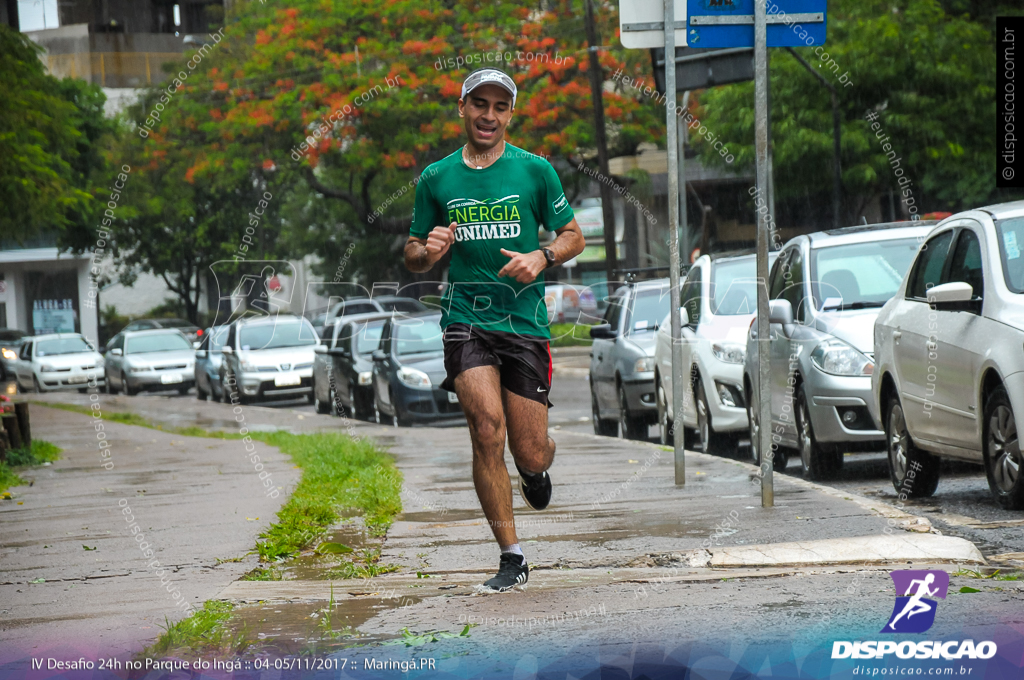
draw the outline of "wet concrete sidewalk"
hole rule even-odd
[[[283,487],[277,498],[269,498],[240,441],[184,437],[145,428],[104,421],[103,429],[111,456],[101,457],[94,417],[32,404],[32,435],[63,448],[61,460],[20,474],[33,485],[12,488],[13,499],[0,504],[0,664],[26,658],[131,657],[153,642],[166,623],[186,616],[180,601],[198,607],[257,564],[254,555],[237,562],[218,563],[218,559],[238,558],[254,548],[256,536],[270,524],[300,473],[278,449],[257,443],[257,451],[277,486]],[[67,402],[67,395],[54,395],[48,399]],[[87,395],[74,395],[80,403],[89,404]]]
[[[775,508],[761,508],[756,468],[746,462],[687,452],[686,486],[675,486],[673,452],[654,445],[553,430],[558,449],[551,472],[555,492],[548,510],[531,512],[514,492],[519,539],[532,567],[530,586],[523,592],[481,596],[472,588],[497,568],[498,551],[478,504],[471,480],[469,436],[465,428],[393,428],[277,408],[253,406],[245,410],[248,427],[303,432],[330,429],[373,438],[393,455],[405,479],[402,492],[404,510],[389,531],[380,562],[402,565],[400,572],[366,581],[335,581],[333,591],[340,614],[370,640],[396,636],[402,628],[457,630],[467,622],[482,622],[477,639],[496,641],[511,635],[526,646],[537,630],[529,619],[545,621],[566,612],[603,612],[577,620],[564,630],[572,635],[618,633],[644,640],[643,625],[671,632],[684,625],[692,633],[749,629],[754,636],[764,623],[749,615],[753,609],[775,618],[818,620],[850,603],[847,588],[856,586],[859,607],[850,624],[886,616],[893,605],[886,568],[895,568],[886,555],[836,551],[844,541],[861,536],[871,546],[887,539],[887,527],[904,548],[919,537],[931,540],[891,556],[904,565],[979,563],[982,557],[969,542],[930,534],[928,520],[896,511],[888,505],[787,476],[775,476]],[[323,581],[236,582],[203,597],[217,597],[241,604],[265,600],[247,615],[251,620],[304,619],[330,596],[330,584]],[[106,410],[129,410],[166,425],[235,429],[230,406],[180,398],[100,396]],[[788,565],[784,552],[776,551],[769,561],[715,567],[714,558],[745,547],[797,542],[800,554],[841,554],[832,564]],[[977,618],[976,606],[999,608],[980,596],[964,606],[960,622]],[[85,395],[33,395],[33,399],[87,403]],[[239,540],[232,556],[251,549],[254,531]],[[499,618],[525,624],[513,630],[511,623],[492,625]],[[713,622],[704,619],[709,608],[717,612]]]

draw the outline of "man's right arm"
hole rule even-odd
[[[409,270],[416,273],[422,273],[430,270],[444,255],[455,241],[455,230],[457,223],[453,221],[448,227],[438,226],[433,228],[426,239],[410,236],[404,249],[405,263]]]

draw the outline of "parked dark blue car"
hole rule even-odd
[[[430,313],[391,319],[384,324],[379,349],[373,352],[373,365],[374,411],[377,422],[402,426],[465,418],[454,392],[448,392],[439,386],[446,376],[443,364],[443,348],[439,313]]]

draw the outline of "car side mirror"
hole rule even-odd
[[[957,303],[971,302],[973,295],[973,289],[970,284],[963,282],[951,282],[932,287],[927,292],[927,299],[930,304],[934,304],[937,309],[946,308]]]
[[[792,325],[794,322],[794,318],[792,306],[789,300],[780,299],[769,301],[769,323],[776,324],[780,324],[784,326]]]
[[[208,352],[205,350],[197,350],[195,353],[195,357],[199,359],[202,359],[207,357]]]
[[[193,350],[194,349],[198,350],[201,345],[201,341],[196,341],[192,343]]]
[[[387,359],[387,355],[383,351],[378,349],[372,352],[371,357],[374,362],[378,362],[383,361]]]
[[[591,327],[589,332],[592,339],[613,339],[617,336],[612,329],[610,324],[602,324]]]
[[[315,354],[323,355],[327,353],[328,348],[325,344],[319,344],[314,346],[313,350]]]
[[[122,356],[123,352],[120,348],[115,348],[110,350],[110,354],[114,356]]]

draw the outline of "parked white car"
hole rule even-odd
[[[45,392],[66,389],[77,389],[81,392],[86,392],[89,382],[103,386],[104,359],[81,334],[49,334],[25,337],[18,353],[15,369],[18,386],[23,391]]]
[[[881,310],[874,327],[876,369],[872,377],[873,417],[885,429],[891,481],[898,492],[914,497],[929,496],[936,490],[940,474],[940,458],[946,457],[984,464],[991,493],[1002,508],[1024,510],[1024,479],[1018,434],[1024,427],[1024,200],[970,211],[948,217],[931,232],[895,297]]]
[[[224,403],[248,403],[261,399],[288,399],[304,397],[313,403],[312,377],[315,354],[313,348],[319,344],[319,336],[307,319],[287,314],[241,319],[230,324],[227,338],[222,349],[223,358],[220,369]],[[236,399],[232,399],[233,392],[238,394]]]
[[[683,402],[683,423],[687,437],[695,429],[705,452],[723,453],[735,448],[738,436],[747,434],[748,424],[743,391],[743,369],[746,347],[746,334],[756,311],[756,279],[755,256],[750,253],[726,253],[701,256],[694,262],[681,288],[682,320],[682,369],[679,373],[690,378]],[[671,363],[672,338],[669,317],[658,328],[655,352],[655,379],[660,440],[662,444],[671,445],[673,422],[671,403],[673,391]],[[773,263],[777,253],[770,253],[769,266]]]

